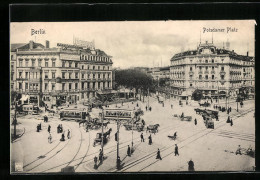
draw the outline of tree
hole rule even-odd
[[[196,101],[200,100],[200,98],[201,100],[203,96],[201,90],[196,89],[192,94],[193,99]]]
[[[152,77],[143,72],[139,70],[131,69],[127,69],[123,70],[116,70],[115,73],[115,79],[117,86],[123,86],[127,88],[133,89],[134,87],[137,91],[138,90],[140,89],[143,94],[149,89],[153,89],[153,84]]]

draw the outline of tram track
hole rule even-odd
[[[192,135],[185,139],[179,142],[178,144],[180,144],[197,135],[203,133],[201,136],[197,137],[191,141],[186,144],[179,147],[179,149],[180,149],[189,144],[199,139],[217,129],[224,126],[227,123],[224,121],[220,121],[222,122],[219,122],[217,127],[215,129],[208,131],[205,132],[205,129],[202,130],[197,133]],[[143,157],[124,166],[123,169],[119,170],[119,171],[123,171],[123,172],[127,170],[148,160],[152,158],[154,159],[155,155],[156,155],[157,151],[155,151],[151,153],[144,156]],[[249,108],[249,109],[240,114],[236,115],[233,119],[234,120],[254,110],[254,109]],[[139,172],[154,164],[160,160],[155,160],[155,161],[151,163],[139,170]],[[170,148],[171,148],[175,145],[174,144],[167,147],[165,147],[160,150],[162,154],[163,151],[164,152]],[[170,153],[162,157],[163,159],[171,154],[172,154],[172,150]],[[117,172],[118,172],[118,170],[114,171]]]

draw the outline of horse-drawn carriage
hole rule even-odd
[[[185,115],[181,116],[183,115],[177,116],[179,115],[175,114],[172,116],[176,117],[182,121],[191,121],[192,120],[192,116],[183,116]]]
[[[214,129],[214,122],[211,117],[207,115],[203,115],[203,118],[206,128],[210,128]]]
[[[102,133],[97,133],[96,135],[96,139],[95,137],[93,144],[93,146],[94,148],[96,144],[99,143],[101,144],[102,142]],[[112,128],[110,128],[107,132],[103,133],[103,142],[104,144],[107,143],[108,139],[110,138],[110,134],[112,130]]]
[[[157,124],[154,124],[156,125],[151,125],[147,126],[146,132],[147,134],[147,130],[149,133],[154,133],[154,134],[158,132],[158,127],[161,125]]]

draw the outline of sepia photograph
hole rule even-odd
[[[255,172],[255,28],[256,24],[255,20],[171,20],[161,21],[89,21],[73,22],[10,22],[10,174],[84,173],[165,172],[213,172],[220,171]]]

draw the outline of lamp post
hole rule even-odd
[[[133,129],[134,119],[132,117],[132,143],[131,143],[132,145],[131,150],[131,154],[133,151]]]
[[[101,143],[102,155],[104,156],[103,148],[104,144],[103,145],[104,142],[103,141],[104,137],[103,139],[104,135],[103,129],[103,125],[104,111],[102,106],[101,122],[102,120],[102,130]],[[103,160],[103,157],[102,158]]]
[[[120,168],[120,164],[119,151],[119,112],[117,112],[117,153],[116,166],[118,170]]]

